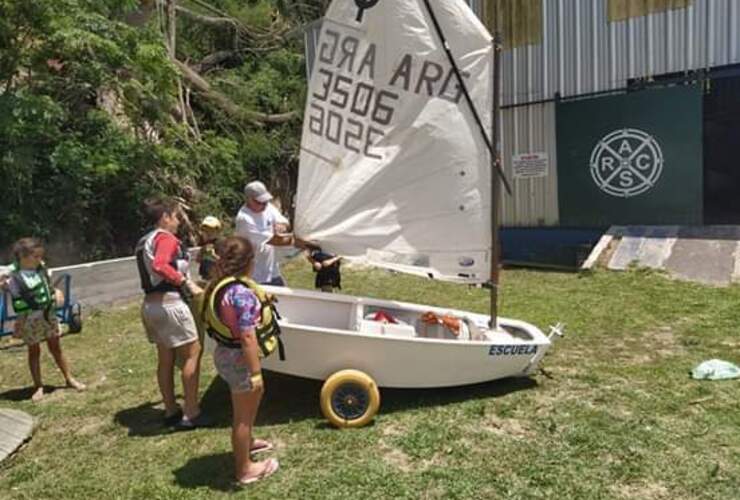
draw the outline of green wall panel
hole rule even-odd
[[[582,226],[684,224],[702,224],[703,190],[702,157],[702,92],[700,86],[678,86],[669,88],[645,90],[621,95],[558,103],[557,112],[558,183],[560,220],[561,225]]]

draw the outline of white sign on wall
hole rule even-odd
[[[549,157],[547,153],[543,152],[537,152],[533,153],[529,153],[517,154],[512,157],[513,175],[514,178],[530,178],[547,177],[549,168]]]

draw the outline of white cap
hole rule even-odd
[[[247,199],[253,199],[261,203],[267,202],[273,199],[273,197],[262,182],[258,181],[253,181],[245,185],[244,190],[244,194]]]

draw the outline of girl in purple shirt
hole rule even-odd
[[[239,484],[249,484],[275,473],[279,466],[277,459],[273,458],[258,462],[251,460],[251,454],[272,449],[273,445],[267,441],[253,438],[252,431],[255,419],[264,390],[258,344],[255,329],[260,319],[260,302],[254,293],[246,286],[239,282],[228,286],[216,306],[219,319],[229,328],[232,337],[240,343],[238,348],[218,344],[214,353],[214,361],[218,374],[229,384],[233,409],[232,438],[236,479]],[[249,241],[240,237],[228,237],[219,242],[216,249],[217,259],[213,278],[206,293],[210,295],[218,283],[228,277],[248,277],[253,265],[254,253]]]

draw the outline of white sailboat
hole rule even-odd
[[[335,0],[324,18],[309,86],[301,149],[295,230],[303,238],[320,242],[323,249],[348,259],[443,280],[466,283],[498,282],[492,249],[492,201],[491,185],[499,182],[498,172],[492,170],[495,139],[490,140],[494,109],[496,50],[491,36],[463,0]],[[370,421],[380,406],[378,387],[409,388],[456,386],[531,374],[550,346],[552,339],[535,326],[522,321],[490,315],[399,302],[268,286],[277,299],[287,359],[268,358],[263,363],[267,370],[325,381],[321,396],[322,413],[336,426],[357,427]]]

